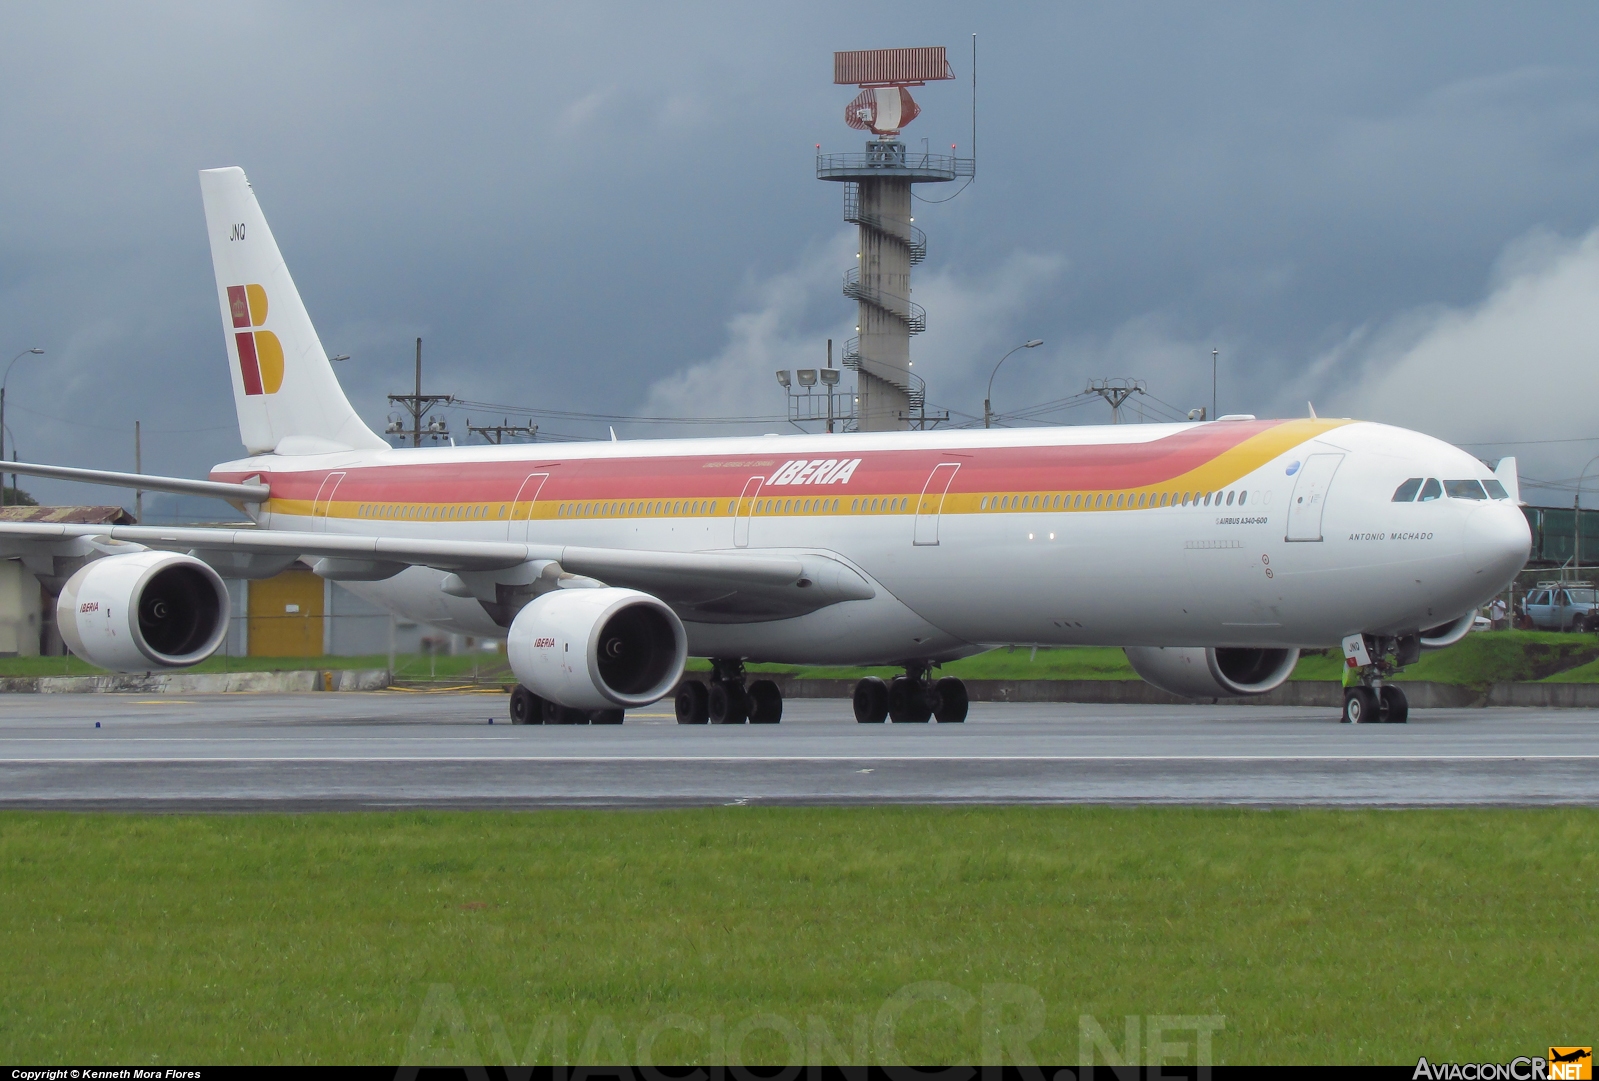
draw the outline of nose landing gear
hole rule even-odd
[[[1393,637],[1350,635],[1343,642],[1346,670],[1341,722],[1354,724],[1373,723],[1407,723],[1409,702],[1401,688],[1384,681],[1420,658],[1420,636],[1412,634]]]

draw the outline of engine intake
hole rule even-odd
[[[1145,681],[1177,695],[1194,698],[1239,697],[1268,693],[1286,681],[1295,668],[1299,655],[1298,648],[1190,647],[1127,647],[1124,651],[1133,668]]]
[[[209,657],[221,644],[227,632],[230,610],[229,596],[221,577],[207,564],[192,556],[168,552],[145,551],[96,559],[73,574],[63,586],[57,602],[57,624],[63,639],[74,654],[100,667],[125,672],[192,666]]]
[[[680,678],[687,658],[687,636],[677,615],[659,599],[640,591],[608,587],[559,589],[540,595],[523,607],[510,626],[507,643],[508,660],[520,683],[538,696],[570,708],[589,709],[632,708],[651,704],[673,691]]]
[[[1478,614],[1475,607],[1457,619],[1447,623],[1420,631],[1420,648],[1429,650],[1445,648],[1462,640],[1471,632]]]

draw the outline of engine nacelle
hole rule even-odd
[[[1237,697],[1264,694],[1283,684],[1295,669],[1299,656],[1298,648],[1180,647],[1127,647],[1124,651],[1133,668],[1147,682],[1177,695],[1194,698]]]
[[[1455,620],[1435,627],[1420,630],[1420,648],[1431,650],[1444,648],[1462,640],[1471,632],[1478,614],[1475,608]]]
[[[508,661],[520,684],[542,698],[570,708],[589,709],[633,708],[648,705],[671,693],[681,677],[687,657],[687,636],[677,615],[659,599],[640,591],[608,587],[557,589],[537,597],[520,610],[510,626],[507,643]]]
[[[196,557],[172,552],[144,551],[102,558],[88,563],[66,581],[57,600],[57,624],[63,639],[74,654],[95,665],[115,671],[130,672],[187,667],[207,659],[221,644],[229,628],[230,602],[227,589],[216,571]]]

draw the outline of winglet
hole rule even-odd
[[[1309,415],[1310,419],[1319,419],[1314,409],[1313,403],[1307,401],[1307,405],[1309,409]]]

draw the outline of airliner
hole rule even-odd
[[[1142,679],[1183,697],[1211,700],[1268,693],[1289,678],[1303,649],[1339,648],[1356,677],[1345,692],[1344,721],[1404,721],[1409,707],[1391,676],[1425,650],[1455,643],[1525,562],[1531,543],[1510,458],[1494,469],[1443,441],[1397,427],[1345,419],[1225,417],[1196,423],[394,448],[360,419],[343,392],[243,170],[224,167],[199,174],[244,457],[215,466],[205,480],[17,463],[6,468],[23,474],[223,498],[253,521],[253,529],[0,523],[0,549],[58,592],[59,630],[75,655],[112,671],[145,671],[193,666],[220,648],[229,620],[225,578],[266,579],[298,562],[396,614],[455,633],[502,638],[517,683],[509,707],[514,723],[621,723],[625,711],[672,696],[680,723],[777,723],[783,700],[773,681],[746,679],[748,662],[894,666],[904,675],[858,683],[852,705],[860,723],[964,721],[966,686],[937,672],[943,663],[997,646],[1119,645]],[[709,680],[683,679],[689,656],[711,660]]]

